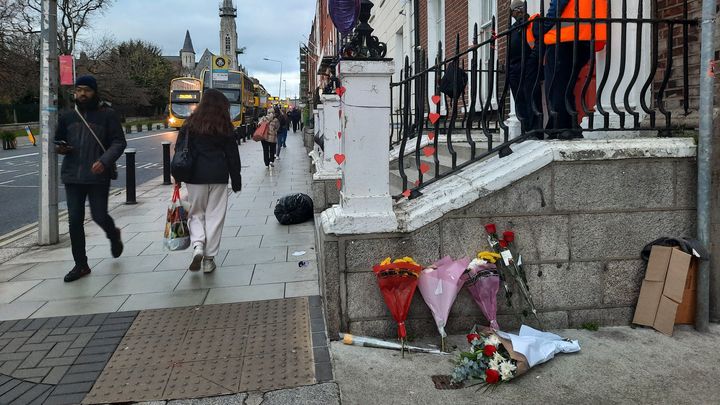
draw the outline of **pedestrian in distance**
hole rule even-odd
[[[290,112],[290,118],[292,122],[293,128],[293,133],[297,132],[301,119],[301,113],[299,109],[295,107]]]
[[[290,120],[288,116],[285,111],[281,109],[277,109],[276,112],[280,126],[278,130],[276,153],[276,159],[280,159],[282,148],[286,148],[286,141],[288,134],[290,124]]]
[[[228,178],[233,192],[241,192],[241,163],[237,144],[234,137],[234,131],[229,112],[230,104],[226,97],[218,90],[210,89],[204,91],[200,102],[193,114],[189,117],[179,132],[175,147],[176,153],[179,145],[187,145],[192,157],[193,167],[192,174],[186,181],[190,206],[188,223],[193,250],[189,270],[210,273],[216,269],[215,258],[219,252],[222,233],[227,209],[228,195]]]
[[[97,81],[93,76],[81,76],[76,80],[74,92],[75,109],[62,114],[59,118],[54,140],[57,154],[64,155],[61,168],[61,178],[65,186],[72,253],[75,265],[64,277],[64,282],[71,282],[91,273],[86,254],[86,243],[84,226],[85,214],[85,201],[89,201],[92,219],[102,228],[110,242],[111,253],[114,258],[119,258],[124,250],[120,232],[108,212],[108,205],[110,182],[117,177],[116,162],[122,154],[127,145],[119,117],[116,112],[100,102]]]
[[[278,132],[281,124],[275,114],[275,111],[273,107],[267,109],[267,115],[261,118],[261,122],[267,122],[268,124],[267,131],[265,139],[261,141],[263,150],[263,157],[265,165],[267,169],[273,168],[276,154],[276,147]]]

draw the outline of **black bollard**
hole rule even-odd
[[[128,148],[125,150],[126,160],[126,205],[132,205],[137,204],[136,199],[136,188],[135,165],[135,161],[136,149],[132,148]]]
[[[171,183],[170,152],[170,148],[171,142],[167,141],[162,141],[163,157],[163,185],[169,185],[173,183]]]

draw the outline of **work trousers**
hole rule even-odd
[[[294,121],[292,122],[293,126],[293,132],[296,132],[298,128],[300,123],[298,122],[300,121]]]
[[[73,258],[76,265],[81,266],[87,265],[86,244],[84,227],[85,213],[85,202],[88,200],[93,221],[97,223],[103,230],[108,238],[112,240],[119,237],[119,233],[115,226],[114,222],[108,213],[109,184],[65,184],[69,224],[69,230],[71,241]]]
[[[538,65],[537,57],[531,54],[526,58],[524,68],[516,67],[509,73],[508,78],[510,86],[515,102],[515,108],[517,117],[522,124],[522,130],[523,134],[535,129],[539,129],[542,125],[536,117],[534,110],[542,112],[543,108],[542,103],[542,94],[539,83],[537,89],[533,92],[534,87],[537,79]],[[521,74],[523,78],[521,87]],[[536,135],[541,136],[541,134]]]
[[[547,45],[545,69],[544,77],[548,101],[549,119],[546,128],[550,130],[574,130],[579,132],[579,127],[577,121],[573,122],[571,111],[578,111],[575,101],[574,89],[577,82],[580,71],[584,65],[588,63],[592,54],[589,41],[578,41],[575,58],[573,58],[573,42],[564,42],[554,45]]]
[[[190,203],[189,218],[188,222],[190,233],[192,246],[199,244],[203,245],[206,257],[214,257],[218,255],[227,208],[228,196],[228,184],[187,184],[188,194],[188,202]]]
[[[275,158],[276,150],[276,143],[272,143],[267,141],[261,141],[263,149],[263,157],[265,166],[269,166],[270,163],[274,162]]]

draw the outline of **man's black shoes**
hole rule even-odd
[[[124,247],[122,242],[120,229],[117,229],[117,233],[116,237],[110,240],[111,244],[111,253],[113,257],[113,258],[117,258],[121,256]]]
[[[70,282],[74,281],[91,273],[91,270],[87,264],[83,265],[75,265],[73,269],[65,275],[64,280],[66,282]]]

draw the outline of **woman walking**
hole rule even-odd
[[[199,105],[180,130],[174,151],[178,152],[178,145],[187,145],[192,157],[193,167],[192,175],[187,180],[188,198],[191,206],[189,212],[189,226],[193,251],[193,256],[188,270],[210,273],[217,268],[213,258],[218,254],[228,201],[228,177],[234,192],[241,191],[241,163],[237,145],[234,139],[233,128],[229,113],[230,106],[226,97],[219,90],[207,89],[203,94]]]
[[[290,125],[290,121],[285,111],[278,109],[276,111],[280,126],[278,132],[277,141],[277,145],[276,158],[280,159],[281,152],[282,148],[286,147],[286,141]]]
[[[274,108],[269,108],[266,116],[261,119],[261,122],[268,122],[268,128],[265,140],[261,141],[263,149],[263,157],[266,168],[269,169],[274,166],[274,162],[276,153],[276,145],[278,132],[280,125],[279,121],[275,114]]]

